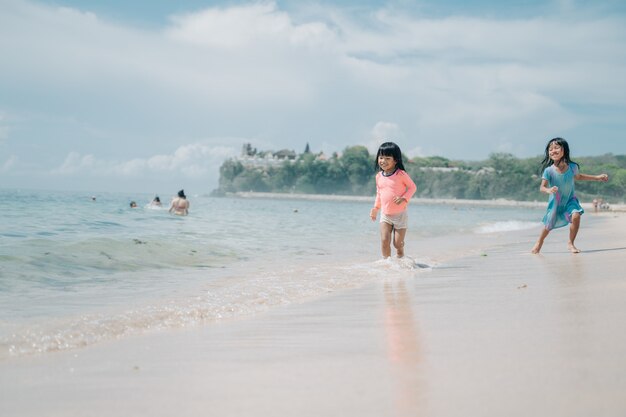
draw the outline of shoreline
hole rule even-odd
[[[626,248],[626,236],[614,230],[625,230],[626,215],[598,216],[585,223],[576,243],[584,250],[575,256],[567,251],[566,230],[554,230],[538,256],[528,253],[537,233],[532,230],[472,238],[473,252],[443,262],[429,271],[390,277],[382,272],[380,278],[361,287],[339,291],[308,302],[288,304],[261,314],[206,326],[151,333],[115,340],[78,350],[22,358],[0,363],[0,415],[23,416],[82,416],[103,417],[112,415],[168,417],[172,415],[203,416],[209,413],[226,417],[254,416],[321,416],[351,415],[364,417],[421,415],[443,417],[463,415],[468,417],[525,416],[584,417],[591,415],[622,416],[626,410],[625,352],[626,341],[621,318],[626,316],[625,291],[620,267]],[[437,254],[436,246],[430,240],[422,242],[419,253]],[[443,240],[446,247],[455,243]]]
[[[447,205],[477,207],[515,207],[542,208],[547,206],[547,201],[522,201],[503,199],[482,200],[462,199],[428,198],[414,198],[410,200],[416,204],[429,205]],[[227,193],[225,196],[239,198],[278,199],[324,201],[374,202],[374,196],[363,196],[320,194],[284,193],[260,192],[251,192],[243,192]],[[602,210],[597,212],[626,212],[626,204],[612,204],[608,210]],[[593,212],[593,203],[581,202],[581,206],[588,211]]]

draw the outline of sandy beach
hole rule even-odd
[[[622,268],[626,247],[626,216],[621,213],[585,214],[576,244],[584,253],[574,255],[566,251],[567,229],[556,230],[549,236],[540,255],[528,253],[539,231],[533,230],[487,235],[453,241],[440,239],[410,240],[406,244],[434,261],[433,269],[408,270],[402,278],[386,279],[354,289],[343,290],[315,300],[280,307],[261,314],[183,330],[152,333],[65,352],[15,358],[0,363],[0,416],[373,416],[626,416],[626,285]]]

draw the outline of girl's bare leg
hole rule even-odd
[[[577,212],[572,213],[572,222],[570,225],[569,237],[568,248],[572,253],[580,253],[580,251],[574,244],[575,239],[577,235],[580,225],[580,219],[581,215]]]
[[[535,254],[539,253],[541,249],[545,239],[549,233],[550,231],[544,227],[542,230],[540,235],[537,241],[531,251],[531,253]]]
[[[381,221],[380,225],[381,225],[380,229],[381,235],[381,250],[383,258],[389,258],[391,255],[391,238],[393,227],[392,225]]]
[[[397,254],[398,258],[402,258],[404,255],[404,241],[407,230],[408,229],[395,229],[394,232],[394,246],[397,252]]]

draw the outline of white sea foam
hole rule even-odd
[[[429,260],[416,260],[408,256],[404,256],[403,258],[391,257],[379,260],[375,262],[375,266],[384,268],[395,271],[421,271],[421,270],[425,271],[432,270],[435,263]]]
[[[280,267],[269,263],[240,269],[237,276],[224,275],[194,294],[189,294],[176,298],[166,298],[129,309],[109,310],[104,313],[94,313],[63,317],[46,322],[12,329],[11,333],[0,338],[0,357],[29,355],[74,349],[126,336],[161,330],[191,327],[214,322],[251,316],[264,312],[272,308],[319,298],[329,293],[362,286],[377,281],[410,277],[431,270],[433,263],[429,261],[417,261],[407,256],[403,258],[391,258],[370,262],[344,264],[332,262],[303,265],[282,263]]]
[[[150,210],[168,210],[168,207],[166,207],[162,205],[161,206],[155,205],[151,203],[149,203],[145,205],[144,208]]]
[[[504,232],[526,230],[540,227],[538,226],[541,224],[537,222],[523,221],[518,221],[513,220],[509,221],[502,221],[490,223],[481,226],[475,229],[475,233],[481,234],[498,233]]]
[[[110,310],[105,313],[94,313],[58,318],[45,323],[30,324],[21,328],[13,328],[10,334],[0,337],[0,359],[7,356],[18,356],[68,350],[122,337],[152,331],[196,326],[207,323],[254,315],[275,307],[317,298],[331,292],[349,288],[355,288],[381,278],[389,273],[366,263],[350,265],[328,264],[299,267],[295,265],[283,265],[279,268],[271,268],[267,265],[261,267],[262,271],[242,270],[238,272],[244,276],[225,276],[196,293],[177,298],[164,299],[158,302],[154,301],[131,309]]]

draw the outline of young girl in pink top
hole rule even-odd
[[[377,191],[375,204],[370,213],[372,221],[376,220],[378,211],[382,209],[380,221],[381,229],[381,246],[383,258],[391,257],[391,242],[393,233],[393,242],[398,258],[404,257],[404,239],[406,234],[408,222],[407,206],[410,199],[416,191],[416,185],[405,171],[400,148],[394,142],[385,142],[379,147],[376,158],[376,167],[379,171],[376,177],[376,187]]]

